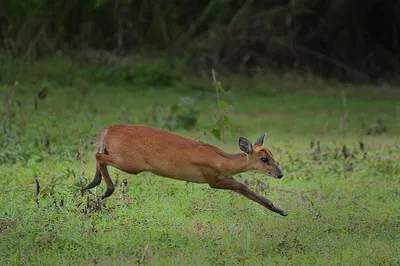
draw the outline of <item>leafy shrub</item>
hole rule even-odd
[[[198,119],[199,110],[196,104],[194,99],[189,97],[181,97],[178,103],[166,106],[153,106],[148,121],[145,122],[150,125],[164,128],[168,128],[169,130],[181,128],[188,130],[192,129],[196,126]]]
[[[54,55],[30,62],[18,59],[14,59],[3,66],[8,71],[2,71],[0,75],[1,81],[10,83],[17,79],[29,83],[41,83],[45,81],[52,83],[52,85],[82,87],[90,87],[96,84],[105,84],[111,86],[118,84],[136,84],[144,87],[148,86],[161,87],[165,87],[173,85],[175,81],[181,80],[181,73],[170,66],[166,60],[153,60],[129,58],[125,63],[119,65],[116,63],[110,66],[100,62],[92,60],[90,61],[79,58],[80,60],[75,60],[63,55]]]
[[[175,81],[180,79],[180,75],[176,71],[172,70],[170,66],[163,60],[154,60],[152,61],[142,61],[136,62],[129,67],[123,71],[123,77],[125,81],[132,82],[138,84],[153,86],[168,86],[172,85]]]

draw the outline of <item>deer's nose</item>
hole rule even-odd
[[[277,178],[279,178],[279,179],[283,177],[283,175],[280,171],[280,173],[278,173]]]

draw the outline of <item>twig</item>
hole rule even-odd
[[[343,111],[343,113],[340,119],[340,130],[343,132],[347,130],[347,123],[348,115],[347,102],[346,95],[344,90],[341,91],[341,96]]]
[[[217,103],[220,111],[221,109],[220,100],[219,89],[216,77],[216,73],[214,69],[213,68],[211,69],[213,80],[213,84],[215,88],[216,91]]]
[[[81,163],[82,167],[82,171],[80,179],[80,183],[81,187],[83,186],[83,182],[85,177],[85,161],[83,159],[83,143],[82,138],[80,141],[79,156]],[[82,191],[82,197],[83,195],[83,189]]]
[[[40,186],[39,181],[36,175],[34,177],[36,184],[36,198],[35,200],[38,207],[38,208],[40,207],[39,200]]]
[[[34,40],[29,43],[27,50],[25,54],[25,59],[30,57],[31,53],[34,49],[39,41],[40,37],[44,34],[46,25],[47,24],[43,25],[38,33],[34,39]]]

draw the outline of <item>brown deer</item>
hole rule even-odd
[[[238,142],[239,148],[244,152],[233,154],[227,153],[214,146],[193,140],[168,132],[144,126],[115,125],[104,128],[100,133],[98,143],[98,150],[96,154],[96,171],[93,181],[84,187],[83,191],[100,185],[102,176],[106,183],[107,189],[102,199],[110,196],[114,191],[114,186],[107,169],[108,164],[127,173],[136,174],[146,171],[151,172],[157,175],[195,183],[207,183],[212,188],[230,190],[234,191],[260,204],[270,210],[283,216],[287,215],[284,211],[274,206],[272,202],[249,189],[246,185],[235,180],[232,176],[252,170],[257,170],[267,175],[277,178],[282,178],[283,174],[275,161],[271,152],[262,146],[267,134],[262,135],[252,146],[250,141],[243,137],[239,137]]]

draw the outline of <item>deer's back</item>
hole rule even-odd
[[[114,162],[113,166],[127,172],[134,173],[145,171],[150,171],[159,175],[180,179],[193,177],[192,182],[203,182],[202,175],[203,177],[204,167],[212,167],[218,163],[214,158],[218,158],[218,148],[199,142],[165,131],[143,126],[114,125],[103,129],[100,134],[99,139],[99,150],[101,150],[101,146],[104,145],[106,153],[112,157]]]

